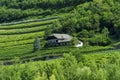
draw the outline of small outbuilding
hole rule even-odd
[[[79,41],[78,44],[75,45],[75,47],[82,47],[83,46],[83,42]]]

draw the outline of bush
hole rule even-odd
[[[38,37],[39,36],[36,36],[34,42],[34,51],[33,49],[34,52],[39,50],[41,48],[40,41]]]

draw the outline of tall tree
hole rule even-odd
[[[33,44],[34,47],[34,51],[33,49],[34,52],[39,50],[41,48],[40,43],[39,37],[37,36],[36,35],[34,42],[34,46]]]

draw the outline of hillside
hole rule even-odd
[[[11,56],[13,58],[18,55],[18,56],[24,54],[32,53],[33,49],[33,45],[34,39],[37,35],[39,38],[40,39],[42,39],[44,35],[46,29],[50,27],[53,23],[54,22],[58,21],[59,19],[56,17],[53,18],[52,16],[51,18],[35,20],[30,22],[30,21],[18,24],[18,23],[2,24],[1,23],[0,30],[0,50],[1,48],[0,52],[1,58],[6,56],[9,57]]]
[[[0,0],[0,68],[0,80],[119,80],[120,72],[119,74],[120,66],[120,53],[119,55],[120,49],[120,20],[120,0]],[[50,47],[46,45],[46,38],[53,33],[62,33],[71,35],[73,38],[69,45],[65,46],[61,45],[53,46]],[[83,41],[83,46],[76,49],[75,45],[78,40]],[[34,48],[37,47],[37,50]]]
[[[15,58],[17,64],[12,65],[10,66],[6,66],[2,65],[0,69],[0,74],[5,76],[1,76],[0,79],[2,80],[6,80],[8,79],[17,80],[15,79],[20,80],[119,80],[119,76],[120,76],[119,72],[120,68],[120,57],[119,50],[117,51],[114,50],[110,51],[105,51],[98,53],[100,52],[93,54],[94,53],[81,55],[79,52],[76,56],[70,55],[69,55],[70,53],[64,55],[63,58],[62,58],[55,60],[44,61],[36,62],[31,62],[24,64],[19,64],[19,59]]]
[[[66,33],[78,38],[79,40],[83,41],[85,47],[86,46],[104,46],[102,47],[108,46],[115,43],[118,45],[117,42],[119,43],[119,19],[120,21],[119,14],[119,5],[120,7],[119,1],[115,0],[106,0],[108,1],[98,0],[94,1],[86,0],[80,1],[82,0],[73,1],[75,0],[67,0],[69,1],[64,0],[58,1],[60,0],[54,0],[56,1],[51,0],[49,1],[45,0],[41,1],[37,0],[12,0],[11,4],[9,0],[1,0],[0,3],[1,4],[0,11],[0,23],[1,21],[0,28],[0,59],[3,60],[10,60],[14,58],[14,57],[33,56],[35,56],[30,53],[34,53],[33,50],[33,45],[34,39],[37,35],[38,36],[42,46],[43,50],[36,52],[39,53],[39,57],[42,54],[49,54],[54,53],[52,54],[68,52],[71,48],[68,47],[68,50],[64,50],[62,47],[63,50],[53,51],[54,49],[52,48],[47,50],[45,49],[44,51],[44,44],[45,42],[44,37],[49,35],[52,33]]]
[[[33,50],[33,45],[34,39],[37,35],[38,36],[41,42],[43,48],[44,44],[44,38],[42,38],[49,35],[52,33],[66,33],[78,38],[79,40],[83,41],[84,45],[87,46],[108,46],[115,43],[119,42],[119,33],[120,29],[119,24],[119,19],[120,21],[119,14],[120,13],[119,6],[120,6],[119,1],[115,0],[109,0],[105,1],[101,0],[92,0],[94,1],[86,0],[76,0],[78,1],[70,0],[60,0],[62,1],[56,0],[48,0],[50,1],[45,0],[41,1],[37,0],[12,0],[10,4],[10,0],[1,0],[0,3],[0,23],[1,21],[0,28],[0,46],[1,52],[0,50],[1,59],[8,57],[9,59],[10,55],[13,59],[16,56],[21,56],[24,54],[31,54]],[[50,53],[51,55],[51,52],[47,52]]]
[[[119,1],[111,0],[104,1],[102,0],[96,0],[92,2],[89,2],[81,4],[74,8],[75,9],[71,11],[70,14],[64,16],[60,21],[58,29],[53,30],[53,32],[57,32],[66,33],[79,37],[81,40],[86,42],[90,45],[98,45],[105,46],[110,44],[116,41],[119,41],[120,35],[119,36],[120,27],[119,23],[120,17],[119,19],[120,9]]]
[[[88,0],[81,0],[83,1],[79,0],[75,1],[76,0],[1,0],[0,3],[0,22],[8,22],[21,20],[26,19],[40,18],[44,18],[48,16],[55,15],[59,15],[61,13],[67,13],[73,9],[75,9],[73,8],[79,4],[83,3],[87,1],[90,1]]]
[[[117,0],[109,0],[105,1],[101,0],[97,1],[99,0],[77,0],[76,1],[72,0],[54,0],[56,1],[51,0],[47,1],[47,0],[40,1],[42,0],[13,0],[12,2],[4,0],[1,0],[0,2],[1,4],[0,11],[0,21],[1,23],[6,22],[13,22],[24,20],[22,21],[28,20],[39,19],[52,16],[58,16],[60,17],[60,21],[52,26],[55,26],[52,32],[66,33],[82,38],[83,41],[87,41],[90,45],[101,45],[103,46],[108,45],[112,42],[110,41],[116,41],[116,38],[119,38],[119,12],[120,14],[119,5],[120,2]],[[98,41],[98,38],[102,38],[100,39]]]

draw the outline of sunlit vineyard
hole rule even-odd
[[[10,23],[5,25],[6,24],[2,25],[1,23],[0,27],[1,25],[0,29],[14,29],[25,28],[36,27],[42,25],[52,24],[55,20],[58,20],[56,19],[49,19],[51,20],[47,20],[43,21],[45,20],[41,21],[43,20],[39,21],[40,20],[33,22],[35,21],[31,22],[28,22],[24,23],[26,22],[22,23],[22,22],[19,24],[16,23],[15,25],[15,23],[11,24]]]
[[[19,22],[9,23],[9,24],[7,23],[1,24],[0,29],[0,58],[3,58],[3,55],[6,60],[6,57],[10,57],[11,55],[12,59],[15,57],[15,56],[27,54],[31,54],[31,53],[33,49],[33,45],[34,39],[37,35],[39,38],[40,39],[42,39],[44,35],[44,31],[50,27],[54,22],[58,20],[57,17],[52,17],[54,18],[46,18],[37,20],[33,20],[32,22],[32,20]]]
[[[120,0],[0,0],[0,80],[120,80]],[[49,35],[54,34],[51,36]]]
[[[19,41],[24,40],[33,39],[36,35],[40,37],[42,37],[44,33],[44,31],[42,31],[38,32],[31,33],[25,34],[21,34],[11,35],[7,36],[9,35],[0,36],[1,39],[0,42],[1,43],[15,41]]]

